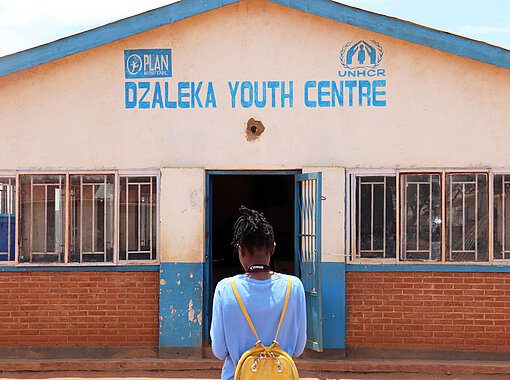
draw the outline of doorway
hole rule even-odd
[[[245,272],[239,262],[237,254],[231,244],[234,224],[240,214],[239,209],[242,205],[262,212],[274,229],[276,248],[270,264],[273,270],[281,273],[295,274],[295,241],[294,237],[295,219],[295,175],[298,171],[272,172],[207,172],[207,200],[206,257],[204,270],[206,278],[206,285],[204,289],[204,306],[206,310],[205,335],[209,341],[209,330],[212,306],[212,300],[216,284],[224,278]]]

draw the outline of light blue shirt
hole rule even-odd
[[[231,286],[229,277],[220,281],[216,286],[213,303],[213,312],[211,330],[212,349],[215,356],[225,360],[222,371],[222,379],[233,380],[237,363],[244,352],[254,347],[256,339],[238,303]],[[285,298],[288,280],[287,275],[280,274],[267,280],[257,280],[241,275],[234,276],[234,282],[260,339],[265,346],[270,346],[275,337]],[[306,342],[306,308],[304,291],[302,283],[297,277],[291,276],[292,286],[288,305],[282,325],[277,340],[281,348],[291,355],[298,356],[303,352]]]

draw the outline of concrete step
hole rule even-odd
[[[331,372],[378,373],[390,373],[394,372],[409,373],[456,373],[506,375],[510,374],[510,361],[483,361],[461,360],[454,361],[436,360],[397,360],[363,359],[310,360],[298,359],[296,362],[298,369]],[[118,358],[101,360],[97,359],[6,359],[0,360],[0,372],[27,371],[149,371],[156,370],[161,371],[221,370],[222,362],[212,359],[188,359]]]

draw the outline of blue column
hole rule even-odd
[[[160,271],[159,336],[159,347],[190,348],[202,347],[202,326],[204,318],[203,307],[203,263],[161,263]]]
[[[345,263],[341,262],[322,262],[322,314],[324,319],[323,324],[323,339],[324,349],[345,349],[345,328],[346,324],[345,301]]]

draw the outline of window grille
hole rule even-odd
[[[53,263],[59,263],[64,262],[65,204],[65,175],[21,175],[20,179],[21,205],[20,234],[21,238],[20,262]]]
[[[113,229],[114,219],[114,175],[70,175],[70,262],[113,262],[114,235]]]
[[[394,176],[356,176],[356,224],[357,228],[356,239],[356,258],[396,258],[396,181]]]
[[[120,177],[120,209],[119,216],[120,220],[119,257],[120,260],[156,260],[156,241],[157,200],[157,183],[155,175],[145,177]]]
[[[401,260],[436,261],[441,260],[441,197],[440,174],[401,174],[401,229],[402,239]]]
[[[460,173],[458,174],[447,174],[446,179],[446,232],[447,238],[446,245],[447,249],[446,256],[446,261],[488,261],[488,191],[487,187],[488,181],[488,175],[485,173],[476,174],[470,173]]]
[[[15,204],[16,182],[16,178],[0,178],[0,261],[15,261]]]
[[[494,259],[510,259],[510,175],[494,175],[494,217]]]
[[[124,175],[120,176],[115,173],[82,173],[37,174],[23,173],[18,175],[19,183],[19,217],[15,218],[16,199],[14,194],[16,190],[16,178],[0,178],[0,261],[33,264],[115,264],[121,260],[124,264],[136,261],[157,261],[158,209],[158,176],[154,174],[143,174],[139,172],[133,176]],[[19,256],[16,260],[16,229],[18,233]]]

